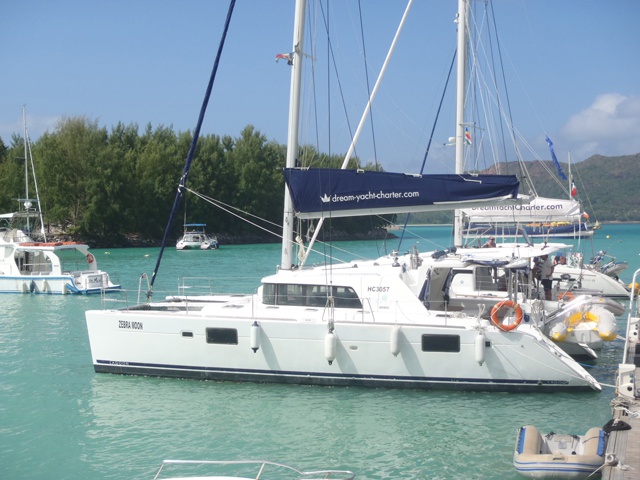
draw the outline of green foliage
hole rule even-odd
[[[130,233],[157,241],[163,236],[174,201],[192,139],[191,132],[174,132],[172,127],[147,125],[141,134],[137,125],[116,124],[109,132],[84,116],[61,120],[52,133],[43,134],[32,147],[45,223],[62,227],[65,232],[115,240]],[[276,236],[269,236],[243,220],[247,218],[277,234],[281,233],[284,184],[282,170],[285,164],[286,147],[270,140],[249,124],[238,137],[209,135],[200,137],[185,186],[200,195],[239,211],[240,218],[213,206],[188,190],[183,196],[181,212],[170,227],[170,238],[174,239],[181,234],[183,223],[199,222],[206,223],[210,231],[229,235],[252,234],[275,240]],[[16,199],[24,196],[24,141],[15,134],[8,149],[0,139],[0,208],[5,212],[17,210]],[[342,219],[327,223],[327,234],[369,232],[385,222],[374,216],[353,220]],[[340,168],[344,156],[321,154],[311,147],[303,147],[299,153],[300,163],[307,166]],[[358,158],[349,161],[349,168],[360,168]],[[33,183],[30,179],[30,194],[35,196]]]
[[[154,241],[162,238],[175,197],[192,139],[191,132],[174,132],[172,127],[147,125],[141,134],[136,124],[115,126],[109,131],[83,116],[61,120],[52,133],[43,134],[32,146],[42,206],[46,222],[83,235],[115,239],[132,233]],[[174,239],[181,233],[183,221],[207,223],[209,231],[231,235],[249,234],[275,240],[244,220],[248,219],[277,234],[281,232],[284,184],[282,169],[285,165],[286,147],[268,139],[249,124],[238,137],[207,135],[200,137],[186,185],[188,189],[224,205],[226,209],[237,208],[241,219],[189,192],[183,196],[181,212],[171,226],[170,238]],[[639,168],[640,154],[616,157],[595,156],[571,166],[579,198],[593,221],[640,221]],[[13,134],[9,147],[0,139],[0,209],[5,212],[17,210],[16,199],[25,197],[24,138]],[[379,228],[394,218],[357,217],[326,221],[321,238],[364,235]],[[527,162],[527,172],[538,194],[542,196],[566,198],[568,185],[553,178],[556,170],[550,162]],[[345,155],[320,153],[312,146],[300,147],[297,161],[300,166],[340,168]],[[452,223],[452,211],[410,215],[410,223]],[[503,171],[518,172],[520,168],[514,163],[499,166]],[[362,168],[358,157],[350,158],[348,168]],[[29,180],[30,197],[36,196],[32,176]],[[376,165],[365,165],[366,170],[381,170]],[[395,223],[405,222],[402,216]]]
[[[10,212],[18,209],[17,199],[25,197],[25,176],[24,153],[24,142],[22,137],[13,135],[11,147],[7,148],[3,141],[0,153],[0,192],[2,192],[0,199],[0,210],[3,212]],[[33,182],[30,182],[30,193],[33,184]]]

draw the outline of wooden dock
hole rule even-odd
[[[638,343],[639,317],[629,315],[624,359],[619,368],[616,384],[616,397],[612,402],[612,417],[615,428],[616,423],[621,426],[628,425],[631,429],[617,430],[610,431],[607,447],[604,466],[602,470],[602,480],[635,480],[640,479],[640,348],[636,349]]]

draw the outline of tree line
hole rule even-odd
[[[124,125],[120,123],[109,130],[84,117],[74,117],[60,121],[53,132],[47,132],[31,145],[39,194],[46,225],[55,226],[65,233],[83,237],[100,238],[108,244],[117,244],[120,239],[133,235],[152,240],[162,239],[192,139],[191,132],[175,132],[172,127],[147,125],[141,133],[137,124]],[[247,217],[280,235],[282,220],[284,182],[282,171],[285,165],[286,146],[270,140],[249,124],[237,138],[212,134],[199,137],[187,183],[187,188],[238,210],[240,217],[231,214],[188,192],[184,196],[180,210],[169,232],[169,238],[176,239],[182,231],[183,219],[188,223],[206,223],[209,231],[230,236],[252,236],[256,239],[278,241],[277,237],[269,236],[242,219]],[[25,197],[24,138],[14,133],[8,146],[0,138],[0,209],[4,212],[17,211],[16,199]],[[300,164],[318,167],[340,167],[343,156],[322,154],[312,147],[305,147],[300,154]],[[358,220],[334,221],[331,228],[348,233],[369,231],[385,223],[380,219],[367,217]],[[35,187],[30,174],[30,197],[34,198]],[[363,168],[353,158],[349,168]]]

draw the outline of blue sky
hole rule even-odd
[[[27,104],[27,129],[34,140],[66,117],[84,116],[109,129],[117,123],[173,127],[177,131],[194,130],[229,3],[222,0],[115,0],[87,1],[5,0],[0,6],[0,61],[2,65],[0,105],[0,137],[9,145],[12,133],[22,133],[22,105]],[[640,153],[640,37],[637,25],[640,14],[640,0],[493,0],[510,95],[509,99],[515,126],[539,157],[549,159],[545,133],[553,139],[559,159],[565,162],[569,151],[574,162],[596,154],[611,156]],[[250,123],[270,140],[286,143],[290,72],[284,61],[275,63],[275,55],[291,50],[294,0],[238,0],[202,133],[237,136]],[[378,159],[386,170],[413,171],[419,170],[455,45],[455,0],[416,0],[374,105],[375,145]],[[332,2],[329,14],[334,52],[352,131],[363,113],[366,90],[357,3],[352,0]],[[403,0],[362,0],[362,7],[370,86],[375,81],[407,2]],[[453,170],[453,149],[444,145],[454,133],[452,100],[446,99],[427,170],[445,173]],[[347,152],[349,145],[340,99],[331,99],[331,153]],[[322,77],[327,77],[326,46],[314,53],[318,104],[326,104]],[[356,151],[365,162],[375,158],[369,125]],[[304,143],[314,143],[315,127],[302,127]],[[533,159],[533,153],[523,152],[524,159]],[[313,115],[306,109],[303,120]]]

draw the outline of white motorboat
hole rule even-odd
[[[119,290],[120,286],[113,283],[107,273],[98,269],[97,261],[87,245],[74,242],[47,242],[44,230],[37,187],[34,174],[34,182],[36,186],[36,200],[28,198],[28,180],[24,199],[18,199],[19,205],[18,211],[0,215],[0,293],[69,294],[88,294]],[[25,161],[28,168],[28,159],[31,158],[25,121]],[[42,238],[44,241],[34,241],[34,238]]]
[[[176,242],[176,250],[206,250],[217,249],[219,245],[217,237],[206,233],[205,228],[207,224],[197,223],[184,224],[184,232],[182,237]]]
[[[559,264],[554,266],[553,279],[559,286],[560,290],[570,291],[576,293],[599,293],[605,296],[615,298],[628,298],[629,294],[629,290],[628,286],[618,279],[614,277],[595,269],[591,269],[581,265],[568,264],[564,265]]]
[[[288,478],[315,480],[325,479],[346,480],[352,480],[357,476],[352,472],[347,470],[327,469],[308,471],[303,471],[288,465],[274,462],[257,460],[222,461],[174,460],[164,460],[160,468],[154,477],[154,480],[166,479],[177,480],[194,480],[198,479],[205,480],[280,480]],[[171,469],[176,470],[180,468],[189,472],[178,476],[167,476],[167,470]]]
[[[0,293],[68,294],[86,294],[99,293],[119,290],[120,286],[113,283],[107,273],[98,269],[97,261],[87,245],[73,242],[24,242],[20,243],[0,243]]]
[[[595,270],[599,271],[617,280],[620,274],[628,268],[628,263],[625,261],[616,261],[615,257],[609,255],[601,249],[590,261],[586,267]]]
[[[117,310],[93,310],[85,312],[95,372],[241,381],[272,382],[316,385],[529,392],[601,390],[599,383],[534,325],[524,324],[509,332],[476,315],[427,307],[414,292],[413,286],[405,278],[408,265],[390,258],[341,264],[293,265],[294,211],[299,218],[322,218],[381,213],[456,209],[463,205],[508,204],[516,199],[518,183],[514,175],[408,175],[374,171],[295,168],[298,151],[298,113],[304,33],[305,1],[297,0],[292,59],[291,109],[287,158],[282,254],[279,272],[264,278],[256,293],[243,295],[177,296]],[[458,16],[458,40],[466,52],[468,2],[461,1]],[[456,129],[456,157],[460,159],[464,149],[464,120],[458,117]],[[459,88],[458,105],[465,105]]]
[[[543,436],[535,426],[527,425],[519,429],[514,455],[514,464],[516,471],[524,477],[538,479],[580,479],[593,478],[594,474],[604,465],[607,441],[607,435],[602,428],[592,428],[583,436],[565,434],[549,433]]]

